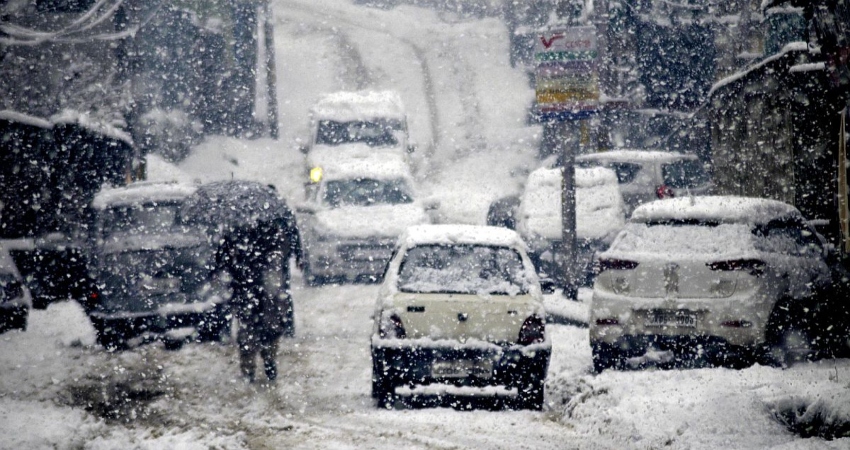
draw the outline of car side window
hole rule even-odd
[[[708,176],[701,162],[697,160],[680,160],[672,163],[662,164],[662,170],[663,181],[666,186],[676,189],[697,187],[708,182]]]
[[[755,234],[761,237],[759,241],[762,247],[761,250],[779,253],[794,256],[810,256],[822,254],[823,250],[822,246],[814,231],[809,227],[798,220],[790,219],[780,219],[769,222],[765,227],[756,230]]]
[[[608,165],[616,174],[618,179],[618,184],[627,184],[633,181],[641,170],[641,166],[638,164],[622,162],[614,162]]]

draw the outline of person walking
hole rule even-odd
[[[231,228],[225,235],[216,255],[216,270],[230,273],[233,294],[230,301],[230,306],[238,321],[237,340],[241,373],[248,382],[255,382],[255,362],[258,352],[262,360],[265,374],[270,382],[274,382],[277,376],[276,357],[280,336],[294,336],[294,317],[292,301],[289,291],[289,259],[294,256],[298,265],[302,264],[301,242],[294,215],[284,204],[276,218]]]

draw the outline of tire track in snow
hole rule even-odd
[[[329,11],[312,8],[297,3],[280,1],[276,4],[285,4],[286,8],[308,14],[314,17],[319,21],[324,21],[331,18],[335,24],[344,24],[345,26],[386,36],[407,46],[418,62],[423,81],[422,88],[428,111],[429,125],[431,140],[427,146],[425,154],[428,160],[431,160],[435,150],[440,144],[441,140],[439,112],[436,97],[436,91],[426,55],[424,49],[407,38],[394,34],[386,30],[367,26],[351,20],[344,16],[335,14]],[[363,70],[368,73],[358,51],[356,60],[363,66]],[[346,38],[342,42],[351,44]],[[333,32],[339,32],[329,28]]]

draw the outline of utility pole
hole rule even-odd
[[[267,97],[267,118],[270,135],[275,140],[279,139],[278,107],[276,85],[276,69],[274,39],[273,14],[271,9],[270,2],[266,0],[264,7],[265,9],[264,14],[265,18],[264,25],[264,36],[266,63]]]

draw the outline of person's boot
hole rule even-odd
[[[268,360],[264,361],[264,365],[265,373],[270,383],[271,382],[275,382],[277,375],[277,371],[276,364],[274,360]]]

